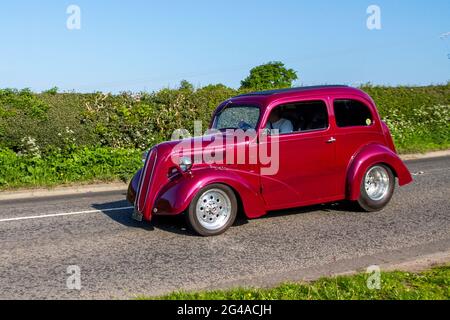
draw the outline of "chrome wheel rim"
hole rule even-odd
[[[379,166],[375,166],[368,171],[365,177],[365,189],[367,194],[370,199],[375,201],[379,201],[386,197],[389,191],[390,186],[389,175],[387,169],[383,167]]]
[[[212,189],[203,193],[199,198],[197,202],[196,209],[196,213],[197,219],[201,226],[210,231],[214,231],[222,228],[227,224],[231,217],[231,201],[227,194],[223,191],[219,189]]]

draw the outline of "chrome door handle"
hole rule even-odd
[[[332,143],[335,143],[336,141],[337,140],[333,137],[332,137],[326,142],[330,144]]]

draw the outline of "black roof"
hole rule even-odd
[[[348,86],[344,85],[323,85],[319,86],[308,86],[292,88],[283,89],[271,90],[257,92],[253,92],[237,96],[239,97],[252,96],[269,96],[282,93],[295,92],[299,92],[313,90],[317,89],[338,88],[349,88]]]

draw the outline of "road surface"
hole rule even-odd
[[[323,275],[365,268],[371,265],[405,261],[431,254],[450,251],[450,156],[432,159],[411,161],[406,163],[414,175],[415,183],[398,189],[389,207],[378,213],[347,212],[345,205],[333,204],[272,213],[268,217],[249,221],[242,219],[224,235],[213,238],[200,238],[186,230],[183,220],[177,217],[159,218],[150,224],[134,222],[130,217],[131,211],[122,191],[47,198],[0,201],[0,299],[126,299],[141,295],[157,295],[181,289],[188,290],[232,287],[273,285],[283,281],[308,279]],[[81,273],[81,290],[68,290],[67,283],[69,266],[78,266]]]

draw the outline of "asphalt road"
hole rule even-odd
[[[416,180],[413,184],[397,190],[392,202],[384,211],[377,213],[348,212],[343,204],[334,204],[272,213],[266,218],[248,221],[240,219],[235,227],[222,236],[211,238],[199,238],[186,230],[181,218],[159,218],[150,224],[134,222],[130,217],[131,212],[122,192],[8,201],[0,201],[0,299],[71,299],[132,298],[137,295],[156,295],[180,289],[217,288],[244,285],[269,285],[288,280],[308,279],[321,275],[366,267],[370,265],[407,260],[433,253],[450,251],[450,157],[412,161],[407,163]],[[81,290],[68,290],[66,283],[68,277],[67,268],[72,265],[79,266],[81,273]]]

